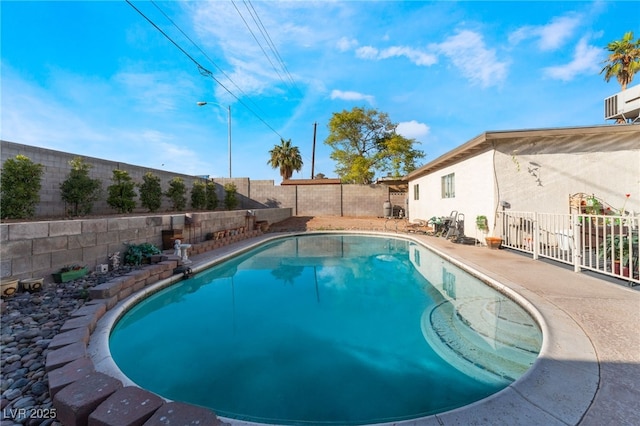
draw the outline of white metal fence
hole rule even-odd
[[[534,259],[542,257],[573,265],[575,271],[590,270],[628,281],[630,285],[640,285],[638,233],[640,221],[640,217],[623,216],[572,214],[556,214],[525,212],[499,211],[498,222],[502,230],[503,246],[532,254]]]

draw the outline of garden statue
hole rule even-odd
[[[191,244],[181,244],[182,254],[182,263],[185,264],[189,264],[193,262],[188,258],[188,250],[191,246]]]
[[[178,239],[177,238],[174,242],[174,255],[177,256],[181,256],[181,241]]]
[[[120,260],[119,253],[121,252],[114,252],[109,256],[109,260],[112,270],[118,270],[120,265]]]

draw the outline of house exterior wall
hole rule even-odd
[[[621,128],[589,128],[564,131],[543,131],[523,132],[522,136],[503,137],[500,133],[487,134],[482,142],[486,148],[477,152],[461,153],[458,161],[439,168],[436,161],[429,166],[431,171],[425,174],[416,173],[416,177],[409,176],[409,215],[412,220],[448,215],[453,209],[465,214],[465,235],[480,239],[475,224],[475,216],[481,214],[487,216],[490,230],[494,229],[496,213],[502,209],[501,201],[509,202],[511,211],[533,211],[547,213],[570,213],[569,196],[579,193],[593,195],[603,201],[613,209],[620,209],[624,206],[625,210],[633,214],[640,214],[640,126],[634,125]],[[455,173],[455,198],[445,199],[441,197],[441,177],[450,173]],[[414,187],[420,184],[420,201],[413,200]]]
[[[534,211],[548,213],[570,213],[569,198],[572,194],[581,193],[593,195],[609,204],[613,208],[621,209],[624,204],[626,211],[640,213],[640,127],[637,134],[624,137],[608,135],[567,139],[547,138],[513,140],[503,142],[497,145],[495,161],[495,168],[498,181],[498,198],[510,202],[512,211]],[[625,194],[632,195],[625,205]]]
[[[486,215],[489,222],[489,229],[493,227],[496,205],[496,199],[492,169],[492,163],[493,151],[488,151],[416,179],[409,182],[409,221],[428,220],[433,217],[449,216],[452,211],[457,211],[465,215],[465,235],[472,237],[476,236],[475,220],[477,215]],[[455,198],[442,198],[441,178],[451,173],[455,174]],[[415,184],[419,185],[419,200],[414,200],[414,188]],[[480,239],[482,235],[475,237]]]

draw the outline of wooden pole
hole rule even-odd
[[[311,174],[311,179],[315,178],[314,177],[315,154],[316,136],[316,134],[317,122],[314,122],[313,144],[312,149],[312,155]]]

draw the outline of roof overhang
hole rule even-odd
[[[410,173],[405,177],[407,181],[415,179],[456,163],[462,160],[476,155],[480,153],[491,149],[502,140],[512,140],[520,138],[566,136],[595,135],[600,134],[623,133],[640,133],[640,124],[624,124],[620,125],[608,125],[562,128],[530,129],[510,131],[488,131],[461,145],[435,159]]]

